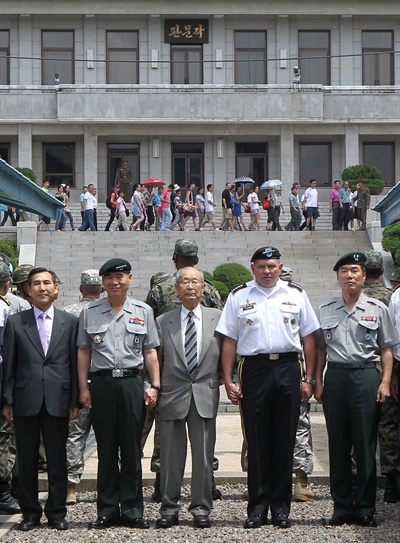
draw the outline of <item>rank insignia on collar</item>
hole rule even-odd
[[[100,344],[102,341],[102,339],[100,335],[95,335],[93,339],[93,342],[96,344]]]
[[[328,331],[326,331],[325,337],[328,341],[332,339],[332,335],[329,329]]]
[[[249,319],[245,322],[249,325],[252,325],[253,324],[253,320],[251,319]]]

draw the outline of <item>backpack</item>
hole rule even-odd
[[[112,208],[111,197],[111,195],[107,197],[105,203],[107,208],[110,209]]]

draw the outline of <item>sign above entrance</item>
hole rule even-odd
[[[188,44],[201,44],[208,43],[209,39],[209,21],[206,19],[165,19],[164,23],[165,25],[165,43]]]

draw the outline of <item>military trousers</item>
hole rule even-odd
[[[129,520],[143,516],[143,506],[141,452],[140,444],[145,415],[145,408],[143,394],[143,381],[140,376],[119,378],[91,374],[90,388],[92,403],[92,423],[97,443],[98,459],[97,496],[97,509],[99,517]]]
[[[300,369],[297,353],[289,353],[287,358],[280,356],[279,360],[268,360],[265,354],[246,358],[239,365],[243,395],[241,406],[245,436],[248,448],[248,484],[249,500],[247,509],[248,515],[267,515],[269,508],[273,517],[279,515],[289,515],[291,502],[293,455],[300,405]]]
[[[331,493],[334,504],[334,516],[352,516],[359,517],[374,515],[375,511],[376,491],[376,448],[380,406],[376,400],[380,379],[379,374],[375,367],[355,368],[331,367],[328,363],[328,369],[325,376],[323,399],[323,404],[327,427],[328,435],[330,467],[330,481]],[[351,451],[353,445],[357,471],[356,494],[356,499],[353,504],[352,489],[352,470]]]

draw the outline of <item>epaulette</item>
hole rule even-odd
[[[4,301],[5,302],[7,306],[11,306],[11,302],[5,297],[6,296],[0,295],[0,299]]]
[[[298,284],[292,281],[288,281],[288,286],[296,289],[301,292],[303,292],[303,288]]]
[[[338,299],[337,295],[336,297],[332,297],[320,304],[319,308],[330,305],[338,300]]]
[[[230,292],[233,294],[234,294],[240,290],[247,287],[247,285],[248,284],[244,283],[243,284],[236,287]]]

